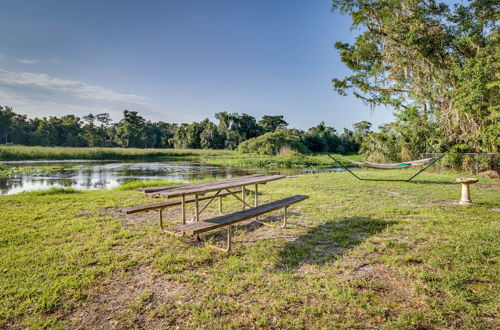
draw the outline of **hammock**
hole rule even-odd
[[[435,157],[423,159],[411,161],[399,163],[393,163],[385,164],[365,162],[361,162],[352,160],[345,158],[342,157],[343,160],[350,162],[359,166],[378,169],[392,169],[407,168],[413,166],[419,166],[426,165],[437,158],[439,157]]]
[[[422,159],[399,163],[393,163],[385,164],[366,162],[361,162],[352,160],[342,157],[341,158],[346,161],[350,162],[359,166],[377,169],[395,169],[408,168],[414,166],[425,166],[419,171],[407,180],[401,179],[367,179],[361,178],[354,173],[331,155],[327,155],[331,158],[338,164],[359,180],[364,181],[401,181],[408,182],[439,160],[445,155],[443,153],[442,155],[429,158]]]

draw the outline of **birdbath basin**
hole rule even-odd
[[[462,186],[462,192],[461,199],[459,202],[460,205],[470,205],[472,202],[470,198],[470,192],[469,185],[473,184],[479,181],[479,179],[475,178],[458,178],[457,177],[456,182],[461,184]]]

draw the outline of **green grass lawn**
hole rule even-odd
[[[424,173],[413,183],[387,182],[358,182],[346,172],[305,175],[269,183],[261,189],[263,202],[297,194],[308,194],[311,198],[290,208],[289,229],[280,229],[278,212],[262,219],[276,226],[263,226],[254,223],[238,227],[232,253],[220,253],[189,239],[174,238],[160,231],[154,213],[130,217],[120,216],[112,210],[117,207],[152,202],[133,190],[92,191],[56,190],[0,197],[0,327],[82,327],[207,328],[237,327],[322,328],[497,328],[499,319],[500,185],[498,180],[481,179],[472,189],[473,206],[467,207],[455,205],[460,196],[460,186],[454,183],[457,173]],[[362,171],[365,176],[409,176],[410,170],[394,171]],[[225,211],[235,211],[240,207],[237,202],[228,200]],[[178,212],[172,209],[166,216],[177,219]],[[223,236],[211,235],[211,239],[218,241]]]

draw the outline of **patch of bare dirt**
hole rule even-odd
[[[401,196],[401,193],[387,190],[383,189],[381,189],[381,191],[387,194],[395,196]]]
[[[413,288],[413,283],[411,279],[405,277],[395,269],[385,264],[376,262],[371,262],[369,258],[365,258],[354,261],[355,262],[351,271],[345,272],[338,275],[340,280],[345,283],[357,287],[362,290],[376,292],[377,297],[393,306],[401,305],[412,306],[413,309],[425,308],[423,302],[421,302],[417,294]],[[344,259],[343,262],[350,262]]]
[[[439,204],[450,206],[450,205],[453,206],[460,205],[458,201],[456,200],[449,200],[447,201],[440,201]]]
[[[480,188],[483,188],[496,190],[500,190],[500,185],[488,184],[477,184],[476,186]],[[474,187],[473,185],[471,189],[474,189]]]
[[[163,328],[167,326],[162,318],[148,312],[165,303],[190,300],[189,291],[181,283],[166,280],[153,268],[142,266],[123,277],[113,279],[100,288],[84,303],[74,308],[65,318],[72,329],[118,329],[132,326],[136,328]],[[129,314],[133,314],[133,319],[128,318]]]
[[[152,223],[159,222],[159,212],[157,211],[142,212],[133,214],[126,214],[119,209],[121,208],[110,208],[101,210],[101,215],[110,216],[116,219],[121,220],[124,225],[130,224],[139,225],[148,225]],[[167,213],[164,218],[168,219]]]
[[[93,212],[88,210],[84,210],[82,211],[77,215],[80,217],[91,217],[93,214]]]

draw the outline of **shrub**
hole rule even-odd
[[[442,161],[442,165],[449,168],[456,170],[465,170],[469,166],[471,162],[470,163],[470,157],[464,157],[465,153],[469,153],[473,151],[471,148],[466,145],[461,144],[457,144],[450,148],[450,149]],[[469,159],[465,159],[465,158],[469,158]]]
[[[284,131],[270,132],[258,137],[247,140],[239,144],[238,151],[245,153],[253,153],[269,155],[277,155],[282,148],[291,150],[298,153],[308,153],[309,151],[301,141],[299,137],[292,135],[289,131],[283,130]]]

